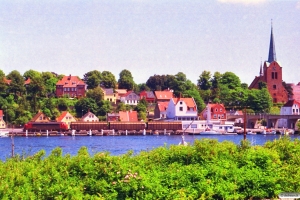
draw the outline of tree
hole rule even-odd
[[[6,92],[7,88],[7,83],[5,81],[5,74],[0,68],[0,91]]]
[[[41,95],[45,94],[45,87],[44,82],[42,78],[41,74],[33,74],[30,80],[31,80],[27,87],[28,94],[32,97],[33,101],[33,111],[35,112],[37,111],[37,107],[36,103],[38,95],[39,96],[43,96]]]
[[[101,77],[102,77],[100,85],[106,88],[116,88],[117,81],[116,81],[115,77],[111,72],[107,71],[103,71]]]
[[[14,93],[15,97],[15,99],[17,99],[17,95],[21,95],[24,91],[25,92],[24,82],[24,78],[21,75],[17,70],[14,70],[7,75],[7,79],[11,80],[11,81],[8,88],[10,92]]]
[[[96,100],[94,101],[97,103],[103,100],[104,96],[102,89],[99,86],[93,89],[88,90],[86,93],[86,97]]]
[[[93,89],[99,86],[100,86],[101,81],[102,77],[101,72],[97,70],[92,70],[94,71],[87,72],[84,76],[84,81],[86,82],[88,90],[89,89]]]
[[[236,87],[240,87],[241,85],[241,83],[240,78],[233,73],[231,72],[226,72],[221,76],[220,83],[224,85],[225,85],[230,89],[235,89]]]
[[[123,69],[119,75],[118,86],[119,89],[122,89],[133,90],[135,85],[131,72],[125,69],[124,70]]]
[[[199,88],[199,89],[203,90],[207,90],[211,89],[212,85],[211,78],[211,73],[208,71],[203,71],[199,77],[197,85]]]
[[[106,100],[101,100],[103,101],[100,101],[98,105],[99,109],[97,114],[101,116],[106,116],[106,114],[111,112],[112,108],[111,104],[110,102]]]
[[[44,80],[45,90],[46,93],[49,98],[50,95],[54,96],[56,89],[56,84],[58,81],[59,80],[53,73],[49,72],[42,72],[42,79]]]
[[[75,105],[75,109],[77,113],[77,115],[81,115],[83,113],[88,113],[86,112],[90,111],[94,113],[97,113],[98,111],[98,106],[94,99],[89,98],[85,97],[87,98],[81,98],[77,101]]]

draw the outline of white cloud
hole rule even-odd
[[[269,0],[218,0],[219,2],[224,3],[239,4],[251,5],[255,5],[262,4],[268,1]]]

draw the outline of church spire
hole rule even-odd
[[[262,62],[261,60],[260,70],[260,74],[258,75],[263,76],[262,66]]]
[[[272,21],[271,22],[271,31],[270,42],[269,51],[268,62],[270,63],[277,60],[276,59],[275,44],[273,34],[273,30]]]

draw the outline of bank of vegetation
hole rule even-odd
[[[7,199],[251,199],[276,198],[280,192],[300,192],[300,139],[291,140],[288,136],[268,143],[262,146],[251,146],[250,141],[242,141],[240,146],[228,141],[221,142],[209,139],[196,140],[194,144],[189,146],[166,146],[136,154],[132,152],[119,156],[112,156],[103,152],[90,156],[86,148],[82,147],[76,156],[64,155],[60,148],[54,149],[49,156],[45,156],[45,152],[41,151],[31,157],[17,156],[0,163],[0,199]]]

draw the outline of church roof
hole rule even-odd
[[[271,29],[270,44],[269,49],[268,62],[270,63],[277,60],[276,58],[275,43],[273,33],[273,28],[271,24]]]

